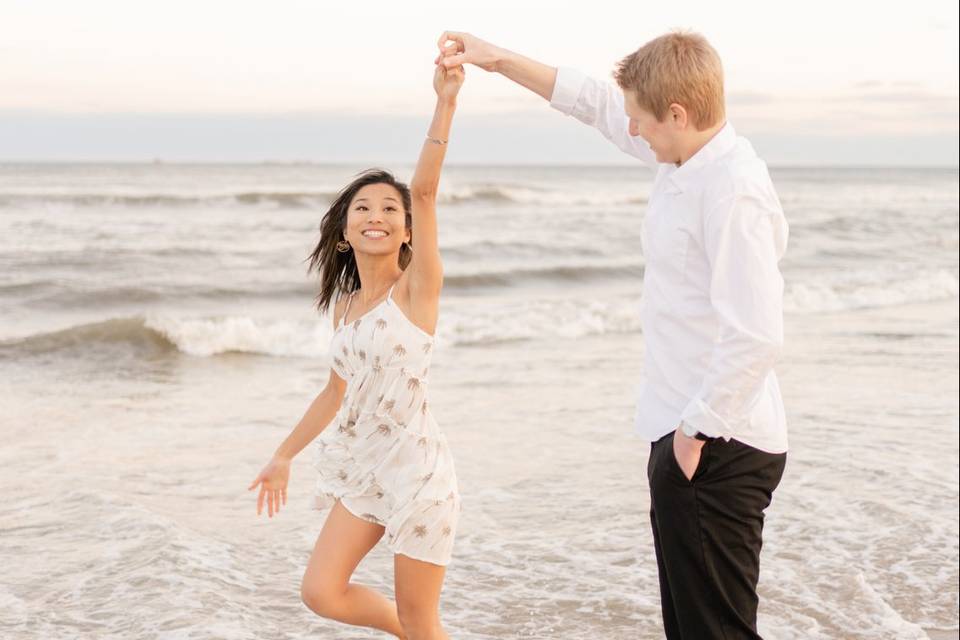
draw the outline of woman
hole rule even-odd
[[[291,459],[319,435],[316,452],[318,507],[332,506],[312,553],[301,587],[302,600],[317,614],[349,624],[377,628],[407,639],[447,638],[438,617],[439,596],[456,529],[460,503],[452,458],[445,439],[431,415],[425,394],[442,281],[442,267],[437,243],[436,194],[457,95],[464,79],[463,67],[446,71],[441,64],[435,71],[436,110],[409,189],[383,170],[366,171],[342,191],[322,220],[320,241],[310,257],[310,269],[318,269],[322,282],[317,306],[326,310],[334,300],[334,332],[331,348],[332,368],[328,383],[249,488],[261,487],[256,512],[261,513],[265,500],[270,518],[285,502]],[[396,604],[374,590],[348,581],[357,565],[385,533],[394,556]]]

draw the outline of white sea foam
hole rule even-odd
[[[151,312],[142,317],[111,318],[101,322],[76,326],[52,333],[42,333],[0,342],[0,352],[10,349],[20,352],[49,352],[86,345],[109,343],[147,344],[158,339],[186,354],[204,357],[227,353],[244,353],[286,357],[324,357],[332,331],[329,317],[306,317],[299,319],[229,315],[200,316],[181,312]],[[438,339],[442,345],[479,345],[557,337],[561,338],[636,333],[641,331],[637,298],[621,296],[614,299],[586,300],[557,297],[486,304],[466,298],[443,304],[437,330]],[[958,298],[958,276],[945,270],[907,274],[900,278],[872,272],[848,275],[828,283],[798,283],[788,286],[784,301],[785,313],[792,314],[830,313],[865,308],[893,306]]]
[[[159,333],[184,353],[197,356],[208,356],[231,352],[239,352],[280,356],[318,357],[324,355],[331,333],[329,323],[303,321],[297,322],[282,320],[263,320],[240,316],[205,318],[184,318],[168,315],[156,314],[145,318],[145,327]]]
[[[833,276],[829,281],[819,282],[794,283],[788,286],[784,301],[784,311],[802,313],[840,311],[876,307],[884,307],[954,298],[960,293],[957,275],[945,270],[935,270],[899,276],[881,271]]]

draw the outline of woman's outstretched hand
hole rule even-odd
[[[266,501],[269,518],[279,512],[281,504],[286,505],[288,484],[290,471],[290,459],[274,457],[260,472],[247,490],[252,490],[260,484],[260,491],[257,501],[257,515],[262,514],[264,502]]]
[[[437,64],[435,70],[433,85],[438,97],[444,100],[455,100],[458,93],[465,79],[465,72],[462,66],[447,68],[441,64]]]

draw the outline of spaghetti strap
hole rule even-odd
[[[347,297],[346,306],[342,315],[339,321],[338,326],[342,327],[345,323],[345,319],[348,314],[351,303],[355,292],[351,292]]]

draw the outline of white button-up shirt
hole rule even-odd
[[[630,136],[622,91],[610,83],[597,81],[571,69],[560,68],[550,105],[597,129],[622,150],[657,170],[641,235],[645,266],[641,319],[645,342],[644,380],[640,390],[635,423],[637,432],[652,442],[678,428],[682,420],[707,436],[735,439],[763,451],[778,453],[788,450],[783,402],[774,368],[783,344],[782,300],[784,283],[777,264],[787,248],[788,226],[766,167],[747,140],[737,136],[729,123],[683,165],[660,164],[643,138]]]

